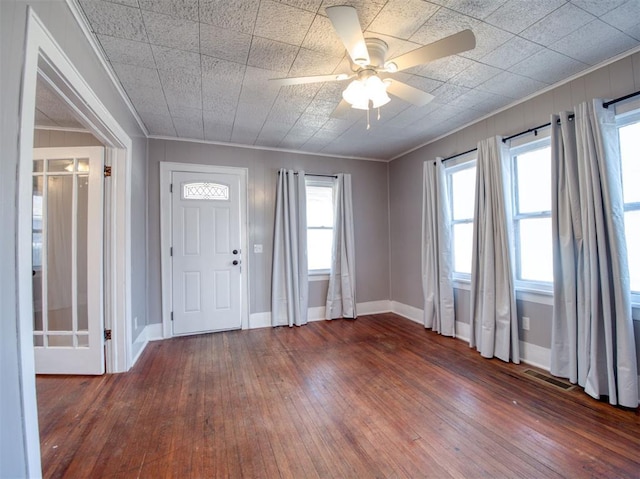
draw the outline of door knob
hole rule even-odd
[[[235,249],[231,252],[235,255],[238,254],[238,250],[236,249]]]
[[[235,260],[231,263],[234,265],[238,265],[239,263],[239,261],[237,260]]]

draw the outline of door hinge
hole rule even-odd
[[[170,313],[171,317],[171,321],[175,320],[174,319],[174,317],[173,312]]]
[[[104,332],[104,340],[107,341],[112,339],[112,330],[110,329],[105,329]]]
[[[111,177],[112,175],[112,167],[107,165],[105,165],[104,168],[104,177]]]
[[[171,182],[170,187],[170,193],[174,192],[173,191],[173,185]]]
[[[173,256],[173,247],[170,247],[170,256]]]

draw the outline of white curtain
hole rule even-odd
[[[357,318],[356,303],[354,224],[353,217],[351,174],[337,174],[334,191],[334,223],[332,253],[331,267],[326,305],[326,319],[342,318]]]
[[[510,175],[510,164],[508,154],[501,138],[495,137],[478,142],[476,197],[474,215],[471,292],[470,346],[476,347],[483,357],[496,357],[504,361],[520,362],[518,329],[515,297],[510,218]]]
[[[625,238],[621,175],[614,115],[602,106],[602,101],[597,99],[590,103],[583,103],[576,108],[574,121],[570,121],[568,112],[552,117],[553,200],[552,206],[554,267],[554,309],[552,329],[551,374],[567,378],[583,387],[592,397],[608,396],[611,404],[635,408],[638,404],[637,363],[630,299],[630,290]]]
[[[423,207],[422,230],[422,281],[424,301],[424,326],[444,335],[455,337],[455,319],[451,256],[451,232],[449,226],[449,213],[448,196],[446,191],[444,166],[440,157],[436,161],[425,161],[423,168]]]
[[[278,176],[276,195],[276,206],[273,257],[271,322],[273,326],[286,325],[303,325],[307,323],[308,307],[308,285],[306,196],[304,172],[281,169]]]

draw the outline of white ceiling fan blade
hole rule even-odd
[[[326,8],[326,12],[340,38],[354,63],[358,65],[368,65],[370,62],[369,54],[366,45],[356,10],[350,6],[333,6]]]
[[[387,64],[394,63],[399,71],[436,60],[445,57],[473,49],[476,45],[475,37],[472,30],[465,30],[409,52],[388,61]]]
[[[343,81],[353,77],[353,75],[341,74],[332,74],[328,75],[321,75],[301,77],[280,78],[268,80],[273,84],[277,86],[283,86],[304,84],[311,83],[323,82],[336,81]]]
[[[428,93],[401,82],[395,80],[391,80],[387,87],[387,92],[417,106],[423,106],[433,100],[434,96]],[[390,78],[384,81],[389,82]]]

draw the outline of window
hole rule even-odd
[[[620,146],[624,211],[625,235],[626,237],[631,290],[634,296],[634,300],[640,300],[640,241],[637,240],[640,236],[640,190],[638,186],[640,182],[640,111],[636,111],[630,115],[622,115],[618,120],[618,130]]]
[[[329,273],[331,266],[334,216],[333,199],[333,179],[314,178],[306,178],[307,214],[307,235],[308,269],[310,273]]]
[[[447,175],[450,209],[453,264],[453,271],[455,279],[469,279],[471,274],[472,258],[473,225],[475,198],[476,167],[475,160],[447,168]]]
[[[548,138],[511,149],[512,175],[513,226],[515,239],[516,278],[519,286],[550,289],[553,281],[552,226],[551,217],[551,151],[549,139]]]

